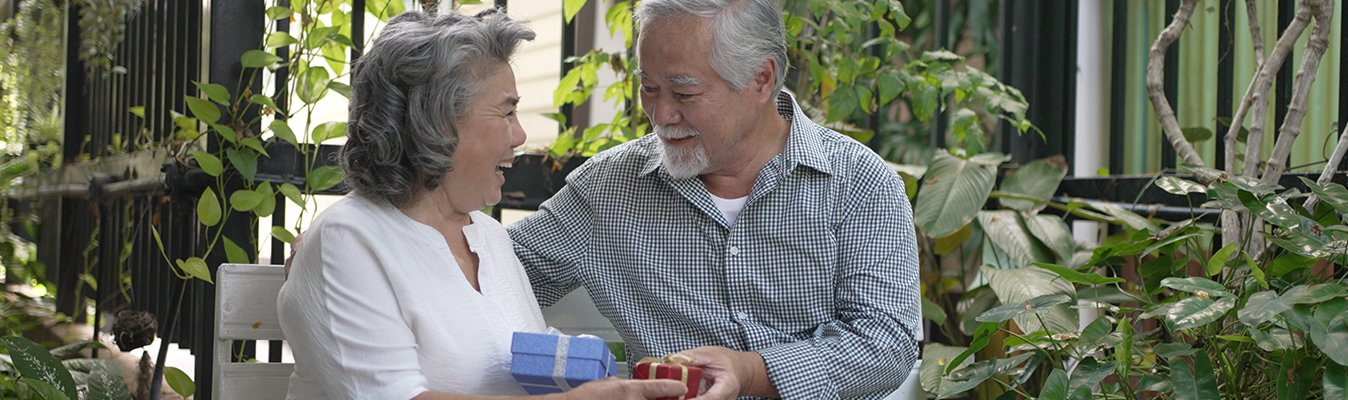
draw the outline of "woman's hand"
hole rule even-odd
[[[688,390],[680,381],[665,379],[643,380],[632,380],[613,378],[608,378],[601,380],[589,382],[561,395],[560,400],[620,399],[625,400],[644,400],[665,397],[678,397]]]

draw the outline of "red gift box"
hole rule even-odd
[[[669,379],[678,380],[685,383],[688,389],[685,394],[676,398],[672,397],[661,398],[656,400],[680,400],[691,399],[697,396],[702,374],[701,369],[690,365],[694,360],[685,356],[677,354],[658,358],[649,357],[641,360],[633,369],[633,379]]]

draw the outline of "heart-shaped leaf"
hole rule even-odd
[[[1001,191],[1031,198],[1047,200],[1053,196],[1067,171],[1068,167],[1063,156],[1059,155],[1029,162],[1006,177],[1000,188]],[[1008,199],[1004,198],[999,200],[1003,206],[1018,210],[1037,211],[1046,207],[1046,203],[1037,202],[1019,199]]]
[[[212,188],[205,189],[197,202],[197,215],[199,222],[206,226],[215,226],[220,222],[223,212],[219,199]]]
[[[1214,302],[1209,298],[1194,296],[1180,301],[1168,310],[1166,314],[1169,321],[1174,324],[1174,329],[1179,330],[1197,328],[1218,320],[1235,305],[1235,299],[1231,297],[1222,298]]]
[[[1261,291],[1250,296],[1245,306],[1239,310],[1237,314],[1240,321],[1246,325],[1252,328],[1256,327],[1261,324],[1290,309],[1290,305],[1281,301],[1276,293],[1272,291]]]

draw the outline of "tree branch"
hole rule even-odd
[[[1225,138],[1225,169],[1232,175],[1252,175],[1260,158],[1262,144],[1264,123],[1267,113],[1267,100],[1255,102],[1252,112],[1253,120],[1247,137],[1246,154],[1242,169],[1235,164],[1237,135],[1228,134]],[[1265,60],[1263,38],[1255,0],[1245,0],[1246,5],[1251,37],[1257,66],[1262,66]],[[1234,126],[1242,126],[1233,120]]]
[[[1271,85],[1274,76],[1291,50],[1293,45],[1301,36],[1309,22],[1311,12],[1303,1],[1298,8],[1293,20],[1282,34],[1276,44],[1273,53],[1260,64],[1255,76],[1251,81],[1228,129],[1227,136],[1228,140],[1233,140],[1239,133],[1240,128],[1244,125],[1244,120],[1252,105],[1262,102],[1267,103],[1266,95]],[[1247,145],[1246,159],[1260,157],[1259,153],[1252,153]],[[1256,140],[1255,129],[1250,129],[1250,136],[1247,140],[1252,142]],[[1262,124],[1258,129],[1262,133]],[[1257,136],[1262,140],[1262,134]],[[1228,171],[1235,175],[1235,171]]]
[[[1305,47],[1303,63],[1295,75],[1295,87],[1286,116],[1280,128],[1275,147],[1265,167],[1261,181],[1268,183],[1276,183],[1286,169],[1286,159],[1290,154],[1292,146],[1301,131],[1301,125],[1305,115],[1310,92],[1320,64],[1328,46],[1334,5],[1332,0],[1303,0],[1298,7],[1298,17],[1302,14],[1301,9],[1309,9],[1314,15],[1316,22]],[[1282,45],[1281,38],[1278,46]]]
[[[1149,52],[1147,80],[1146,86],[1149,98],[1157,114],[1166,137],[1178,154],[1186,164],[1205,166],[1200,156],[1183,135],[1180,129],[1172,107],[1164,95],[1163,79],[1164,75],[1164,62],[1167,48],[1178,39],[1187,25],[1196,5],[1196,0],[1184,0],[1172,21],[1165,29],[1153,44]]]

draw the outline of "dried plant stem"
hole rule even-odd
[[[1227,133],[1228,140],[1234,140],[1237,136],[1244,123],[1245,116],[1249,113],[1252,105],[1262,102],[1267,103],[1266,95],[1269,90],[1274,76],[1281,67],[1282,63],[1291,51],[1294,44],[1300,37],[1309,23],[1311,12],[1306,1],[1299,5],[1294,18],[1278,40],[1271,55],[1260,64],[1255,76],[1251,81],[1242,100],[1237,109]],[[1251,128],[1248,140],[1253,141],[1257,137],[1262,138],[1262,135],[1255,135],[1255,130]],[[1257,159],[1260,154],[1250,152],[1247,147],[1247,159],[1252,157]],[[1227,171],[1233,173],[1236,171]]]
[[[1287,113],[1279,132],[1276,143],[1260,180],[1266,183],[1276,183],[1285,171],[1287,158],[1290,154],[1293,145],[1301,130],[1301,125],[1305,115],[1312,85],[1317,74],[1318,67],[1328,47],[1334,5],[1332,0],[1306,0],[1299,3],[1297,16],[1302,14],[1301,9],[1310,9],[1315,18],[1316,22],[1304,50],[1303,63],[1296,73],[1294,90]],[[1280,39],[1279,46],[1284,45]]]
[[[1234,169],[1234,165],[1228,164],[1227,171],[1233,175],[1255,176],[1257,172],[1257,167],[1262,155],[1262,144],[1264,137],[1264,129],[1267,116],[1268,98],[1262,98],[1252,105],[1250,126],[1248,132],[1244,163],[1240,169]],[[1249,19],[1251,37],[1256,60],[1255,65],[1262,66],[1265,60],[1262,31],[1258,17],[1256,4],[1254,0],[1246,0],[1246,6]],[[1229,160],[1234,161],[1236,136],[1230,134],[1227,138],[1228,146],[1226,156]],[[1281,69],[1281,62],[1277,68]],[[1248,215],[1243,218],[1248,220]]]
[[[1164,30],[1150,48],[1146,84],[1148,96],[1157,114],[1166,137],[1185,164],[1205,165],[1198,153],[1183,135],[1180,129],[1174,112],[1164,94],[1164,64],[1166,49],[1178,39],[1187,25],[1196,5],[1196,0],[1184,0],[1171,22]]]

